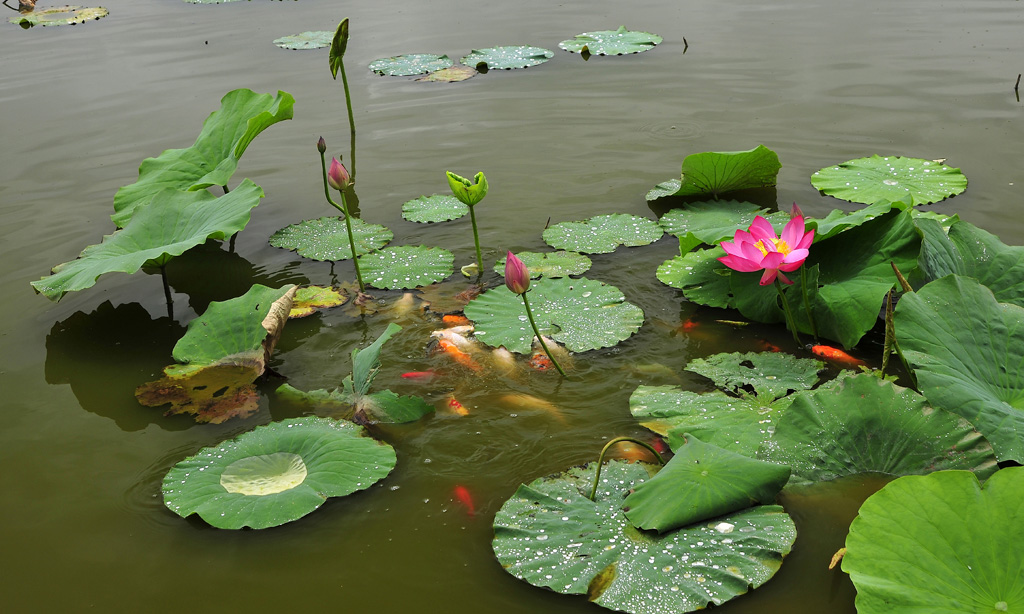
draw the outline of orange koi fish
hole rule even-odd
[[[530,361],[531,367],[539,371],[554,370],[554,365],[535,336]],[[570,353],[560,344],[551,337],[545,336],[544,342],[553,355],[556,355],[556,359],[564,369],[570,369],[572,360]]]
[[[852,356],[841,350],[827,345],[811,345],[807,348],[814,354],[825,359],[847,367],[851,367],[866,366],[865,362]]]
[[[450,411],[460,416],[466,416],[470,414],[469,410],[456,399],[453,395],[449,395],[448,398],[447,405]]]
[[[691,317],[681,323],[678,328],[681,332],[692,332],[700,327],[700,323],[691,316]]]
[[[454,343],[445,338],[439,338],[438,343],[444,353],[448,355],[454,360],[460,364],[474,371],[481,371],[481,366],[470,355],[462,350]]]
[[[460,326],[471,326],[473,322],[463,315],[455,314],[451,314],[442,316],[442,321],[447,327]]]
[[[472,497],[468,489],[461,485],[456,485],[453,490],[453,493],[457,501],[459,501],[462,505],[466,507],[467,515],[471,517],[475,516],[475,508]]]
[[[764,339],[760,339],[759,343],[765,351],[773,352],[777,353],[782,351],[780,347]]]
[[[432,371],[414,371],[401,374],[402,379],[408,379],[420,381],[424,381],[429,380],[435,377],[436,373]]]
[[[546,371],[554,368],[553,363],[544,351],[534,351],[530,358],[529,363],[532,368],[539,371]]]
[[[623,441],[616,444],[609,451],[609,456],[631,462],[640,462],[654,463],[658,461],[653,454],[644,447],[628,441]]]

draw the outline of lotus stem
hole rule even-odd
[[[803,302],[806,314],[810,324],[811,330],[815,340],[818,341],[818,331],[814,317],[809,302],[807,288],[807,284],[806,267],[801,267],[801,285]]]
[[[544,340],[536,324],[525,292],[520,295],[523,299],[527,314],[532,328],[536,336],[540,342],[541,346],[552,363],[563,378],[567,377],[564,371],[552,354]]]
[[[362,278],[359,266],[353,232],[352,232],[350,216],[346,205],[344,190],[338,190],[341,197],[342,204],[338,204],[331,198],[327,176],[327,170],[324,152],[320,152],[322,171],[322,176],[326,200],[343,214],[345,221],[356,275],[359,287],[361,293],[365,291],[365,285]]]
[[[659,454],[657,450],[647,443],[633,438],[624,436],[614,438],[607,443],[603,448],[599,457],[593,485],[589,497],[591,501],[595,500],[600,478],[601,471],[607,451],[614,445],[621,442],[631,442],[642,446],[654,454],[660,464],[665,465],[663,457]]]
[[[348,115],[350,126],[350,142],[351,140],[350,157],[351,175],[354,181],[356,175],[355,146],[355,140],[356,130],[354,124],[354,117],[352,108],[350,92],[343,60],[342,58],[339,64],[339,69],[342,77]]]
[[[477,266],[478,266],[478,276],[483,274],[482,254],[478,234],[477,224],[476,222],[474,208],[473,206],[469,206],[470,213],[475,245]]]
[[[167,306],[168,316],[172,321],[174,319],[173,312],[173,301],[169,284],[166,273],[166,264],[160,266],[161,277]]]
[[[787,326],[790,330],[797,345],[802,347],[802,344],[799,338],[797,330],[790,306],[783,290],[780,280],[777,277],[775,281],[775,286],[782,303],[787,323]]]
[[[892,295],[894,290],[890,289],[886,294],[885,323],[885,331],[882,361],[880,371],[884,377],[893,350],[894,336],[894,316]]]

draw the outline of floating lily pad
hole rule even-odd
[[[164,478],[162,489],[165,505],[183,518],[195,513],[212,526],[225,529],[253,528],[260,529],[278,526],[298,519],[317,509],[330,497],[340,497],[367,488],[387,476],[396,465],[396,455],[391,446],[363,435],[363,428],[352,423],[325,418],[306,416],[272,423],[242,434],[236,438],[202,450],[175,465]]]
[[[566,277],[572,275],[581,275],[591,268],[592,262],[587,256],[575,252],[559,251],[557,252],[520,252],[515,254],[527,268],[531,279],[536,279],[541,277],[554,278]],[[495,263],[494,271],[503,276],[506,260],[505,256]]]
[[[616,288],[599,281],[567,278],[553,279],[542,278],[532,284],[528,295],[534,318],[542,335],[549,336],[565,345],[572,353],[616,345],[636,332],[643,322],[643,310],[626,301],[624,295]],[[475,335],[477,339],[493,347],[503,346],[512,352],[530,353],[534,334],[527,318],[522,298],[503,285],[483,293],[466,306],[464,314],[476,323]]]
[[[437,247],[430,247],[422,246],[401,246],[388,248],[360,256],[359,263],[365,283],[376,288],[389,289],[407,289],[420,287],[439,282],[450,276],[453,272],[454,255],[450,251]]]
[[[100,7],[86,8],[68,5],[59,7],[38,8],[31,12],[23,13],[9,19],[10,23],[18,24],[24,27],[74,25],[100,19],[108,15],[109,11],[105,8]]]
[[[896,337],[906,359],[914,371],[921,391],[933,406],[945,409],[966,418],[989,440],[1000,460],[1024,461],[1024,308],[1011,304],[998,302],[990,290],[972,278],[950,275],[926,285],[916,292],[904,294],[896,307],[895,323]]]
[[[679,190],[682,184],[681,179],[670,179],[656,185],[655,187],[648,191],[645,197],[647,201],[653,201],[662,198],[675,195]]]
[[[758,214],[777,227],[778,233],[790,218],[789,214],[781,212],[770,212],[751,203],[735,201],[703,201],[687,204],[685,208],[672,209],[663,215],[658,222],[664,231],[680,239],[680,252],[684,253],[701,244],[716,245],[723,241],[732,239],[737,229],[747,229]]]
[[[148,204],[155,194],[168,187],[186,191],[197,191],[212,186],[223,186],[227,185],[248,145],[264,130],[275,123],[293,118],[294,98],[286,92],[279,91],[276,96],[256,93],[247,89],[237,89],[226,94],[221,100],[221,108],[206,118],[201,132],[190,148],[166,150],[156,158],[146,158],[139,167],[139,179],[133,184],[120,188],[114,198],[115,214],[110,217],[119,227],[124,227],[137,208]]]
[[[234,417],[244,417],[258,410],[259,395],[252,383],[260,376],[287,319],[295,292],[294,285],[276,289],[254,284],[245,295],[222,302],[212,302],[205,313],[191,322],[186,333],[174,347],[173,357],[180,363],[164,368],[164,378],[144,384],[136,389],[135,394],[141,404],[154,407],[171,404],[166,414],[193,414],[197,422],[219,423]]]
[[[353,258],[344,217],[329,216],[305,221],[282,228],[270,237],[269,242],[272,246],[295,251],[303,257],[321,261],[338,261]],[[358,218],[352,218],[352,230],[358,255],[365,254],[378,249],[390,242],[393,237],[392,231],[385,226],[367,223]]]
[[[339,306],[347,302],[350,297],[338,288],[319,286],[306,286],[298,289],[289,314],[290,319],[306,317],[321,309]]]
[[[213,4],[226,3],[238,1],[242,0],[182,0],[187,3],[200,4]]]
[[[1000,470],[982,486],[976,476],[968,472],[944,471],[922,476],[906,476],[893,481],[865,501],[850,528],[842,568],[850,576],[857,590],[856,607],[859,614],[907,614],[914,612],[950,614],[973,613],[1024,613],[1024,551],[1017,546],[1024,542],[1024,467],[1011,467]]]
[[[626,516],[636,528],[656,530],[660,533],[741,510],[760,503],[771,504],[790,476],[790,468],[779,464],[757,460],[699,440],[688,433],[685,444],[675,449],[675,454],[662,469],[649,480],[637,485],[623,503]]]
[[[719,308],[733,307],[735,305],[730,283],[730,271],[717,260],[727,255],[721,247],[716,248],[693,250],[664,262],[657,269],[656,276],[663,284],[682,290],[687,299],[699,304]]]
[[[246,179],[230,193],[216,198],[209,191],[185,192],[168,188],[154,196],[148,206],[141,209],[130,220],[125,228],[105,237],[101,243],[86,247],[77,259],[54,267],[53,274],[31,283],[34,288],[51,300],[58,301],[68,292],[82,290],[93,286],[100,275],[111,272],[134,273],[144,266],[159,266],[209,239],[225,239],[245,228],[250,218],[251,209],[258,205],[264,194],[260,187]]]
[[[595,55],[618,55],[639,53],[652,49],[663,40],[661,36],[645,32],[627,30],[623,25],[616,30],[587,32],[576,35],[574,39],[565,40],[559,43],[560,48],[573,53],[582,53],[585,47],[588,53]]]
[[[475,50],[461,59],[462,64],[471,67],[478,67],[483,63],[489,70],[498,69],[514,69],[534,66],[544,63],[554,56],[553,52],[543,48],[528,46],[502,46]]]
[[[760,457],[793,467],[792,483],[805,483],[830,480],[858,473],[876,472],[894,475],[921,474],[943,469],[963,469],[975,471],[984,479],[997,469],[997,461],[990,445],[966,420],[949,412],[929,407],[921,395],[869,374],[857,374],[843,378],[839,383],[795,395],[792,403],[777,421],[774,438],[764,444]]]
[[[613,460],[604,467],[595,502],[587,498],[595,472],[594,463],[522,485],[495,515],[493,549],[501,565],[512,575],[531,584],[565,594],[586,595],[589,600],[605,608],[640,614],[661,614],[665,612],[688,612],[719,604],[759,586],[772,577],[797,536],[793,522],[780,506],[760,506],[659,535],[641,532],[634,528],[620,509],[629,490],[648,480],[652,466]]]
[[[581,222],[575,221],[558,223],[544,230],[543,237],[546,242],[556,249],[586,253],[611,253],[620,245],[625,245],[630,247],[647,245],[656,241],[662,236],[663,232],[657,223],[647,218],[626,214],[599,215]]]
[[[748,395],[747,388],[751,389],[761,404],[768,404],[792,391],[810,390],[818,381],[818,373],[826,366],[822,361],[796,357],[782,352],[750,352],[746,353],[722,353],[690,361],[685,369],[709,378],[719,387],[740,396]]]
[[[958,169],[929,160],[891,156],[875,156],[851,160],[838,165],[824,168],[814,173],[811,178],[812,185],[824,194],[847,201],[867,204],[882,200],[896,201],[904,200],[913,205],[934,203],[963,192],[967,186],[967,179]]]
[[[292,50],[302,50],[323,48],[330,46],[335,32],[325,31],[308,31],[298,34],[285,36],[274,40],[273,43],[279,47]]]
[[[387,58],[377,59],[369,64],[370,70],[381,75],[396,76],[411,76],[429,73],[453,66],[452,60],[446,55],[422,54],[406,54]]]
[[[462,65],[456,65],[432,72],[425,76],[416,79],[416,81],[433,82],[451,83],[464,81],[479,74],[479,72],[474,68]]]
[[[776,185],[777,176],[781,166],[777,154],[762,144],[750,150],[727,152],[706,152],[688,155],[683,161],[681,169],[682,175],[678,190],[672,194],[664,194],[670,186],[669,182],[664,182],[648,193],[648,200],[668,195],[681,196],[692,196],[710,194],[716,198],[723,193],[736,190],[768,187]]]
[[[422,196],[404,203],[402,209],[403,218],[411,222],[424,223],[431,223],[448,221],[460,218],[469,213],[469,207],[453,196],[445,195],[434,195],[430,196]]]

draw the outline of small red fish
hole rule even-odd
[[[475,508],[472,497],[468,489],[461,485],[455,485],[453,492],[455,497],[460,503],[466,507],[468,517],[469,516],[475,516]]]
[[[401,374],[402,379],[410,379],[419,381],[432,379],[437,374],[432,371],[413,371]]]
[[[660,454],[664,454],[668,452],[669,448],[665,440],[660,437],[653,437],[650,441],[653,448]]]
[[[773,352],[777,353],[782,351],[780,347],[766,340],[762,339],[759,342],[762,348],[766,351]]]
[[[470,414],[469,410],[458,401],[453,395],[449,395],[447,403],[448,408],[454,413],[460,416],[466,416]]]
[[[472,321],[463,315],[453,314],[442,316],[442,321],[447,327],[472,325]]]
[[[694,320],[692,316],[680,324],[679,330],[683,332],[692,332],[700,327],[700,323]]]
[[[813,354],[838,364],[848,367],[866,366],[865,362],[854,357],[839,349],[824,345],[807,346]]]

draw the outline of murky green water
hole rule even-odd
[[[403,318],[404,331],[386,347],[378,385],[443,401],[453,391],[471,414],[459,419],[443,412],[421,422],[378,431],[399,453],[395,473],[369,491],[331,502],[299,522],[263,532],[224,532],[175,516],[162,505],[158,485],[170,466],[201,447],[297,412],[266,395],[256,416],[218,426],[195,424],[137,405],[132,390],[158,374],[188,322],[212,301],[238,296],[252,284],[324,283],[351,278],[350,264],[315,263],[267,245],[267,237],[281,226],[331,213],[323,199],[315,141],[324,135],[331,153],[349,153],[342,84],[331,80],[325,51],[295,52],[275,48],[272,39],[308,30],[332,30],[343,16],[353,23],[347,59],[358,132],[358,192],[363,219],[392,228],[396,245],[421,243],[452,248],[460,265],[474,257],[468,220],[428,227],[401,220],[403,201],[447,190],[442,171],[487,172],[492,191],[478,211],[487,261],[511,250],[541,250],[543,224],[618,212],[655,217],[643,198],[650,186],[677,175],[687,153],[771,146],[784,163],[772,206],[798,202],[812,216],[844,205],[818,195],[807,178],[824,165],[876,153],[947,159],[970,178],[967,193],[936,206],[998,234],[1008,243],[1024,244],[1022,147],[1024,106],[1014,97],[1024,7],[1008,0],[831,3],[794,1],[514,2],[244,2],[206,6],[170,0],[109,0],[110,17],[81,27],[21,29],[1,23],[0,217],[4,256],[0,260],[0,386],[2,390],[4,602],[14,611],[286,611],[315,608],[431,612],[594,612],[595,605],[528,586],[505,573],[490,554],[491,517],[519,483],[593,459],[606,437],[645,434],[628,414],[628,396],[641,382],[704,389],[700,377],[679,373],[689,359],[717,352],[755,350],[763,339],[790,349],[785,330],[716,324],[717,312],[697,310],[653,277],[656,266],[676,253],[675,239],[597,257],[589,276],[616,285],[647,314],[641,332],[618,347],[577,356],[578,381],[564,383],[547,374],[459,376],[420,386],[400,379],[400,372],[437,366],[424,350],[434,323],[412,313]],[[108,218],[116,188],[134,181],[141,159],[190,144],[224,92],[240,87],[295,95],[295,119],[268,129],[247,151],[236,178],[250,177],[268,193],[231,254],[220,244],[195,249],[169,266],[175,317],[169,319],[158,275],[109,275],[92,288],[52,305],[27,285],[114,229]],[[877,483],[858,479],[786,498],[801,535],[777,578],[722,612],[853,612],[853,589],[842,573],[824,570],[858,505]],[[298,388],[334,387],[350,369],[349,350],[376,338],[389,320],[333,312],[289,324],[271,366]],[[506,44],[538,45],[557,51],[549,64],[445,85],[376,77],[363,69],[373,58],[429,51],[459,57],[474,48]],[[622,26],[660,33],[666,43],[639,56],[582,60],[555,47],[574,33]],[[502,396],[527,393],[556,404],[560,414],[514,407]],[[457,483],[473,492],[478,515],[470,517],[452,496]],[[678,380],[636,366],[659,362],[678,373]],[[869,338],[860,347],[870,361],[879,351]],[[702,324],[692,332],[677,330],[692,315]],[[401,293],[378,292],[389,303]]]

